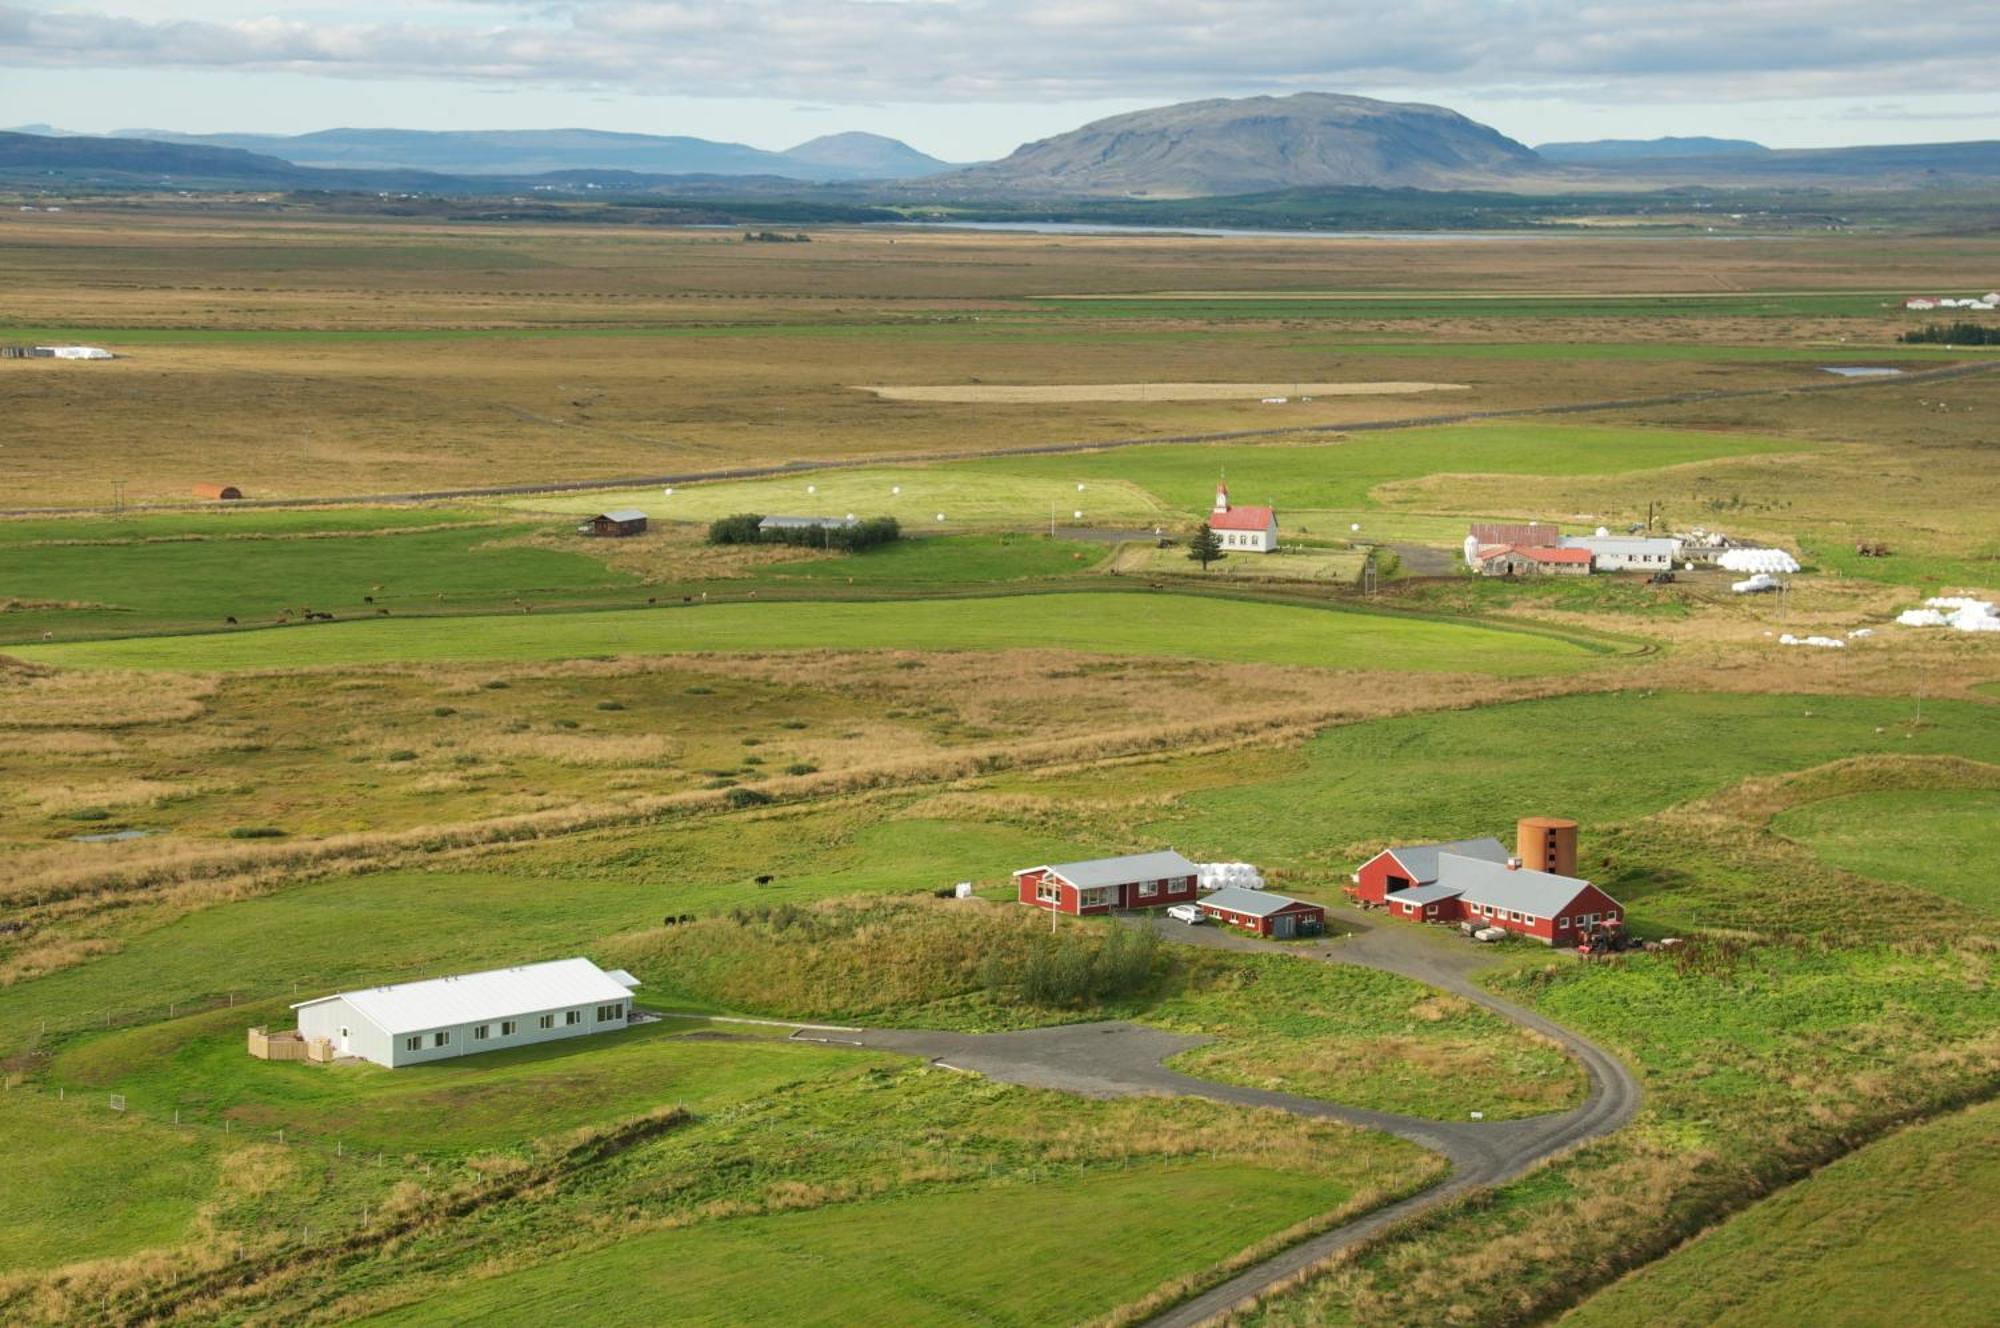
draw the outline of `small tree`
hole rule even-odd
[[[1189,559],[1199,562],[1204,570],[1213,561],[1223,557],[1221,541],[1208,524],[1203,522],[1190,543]]]

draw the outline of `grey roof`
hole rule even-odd
[[[1040,869],[1053,873],[1077,888],[1093,888],[1147,880],[1198,875],[1197,865],[1173,850],[1150,853],[1048,865]]]
[[[1274,893],[1231,886],[1215,892],[1199,901],[1203,907],[1261,918],[1305,902]]]
[[[1463,892],[1460,888],[1440,883],[1433,883],[1395,892],[1389,898],[1399,903],[1420,904],[1428,904],[1459,896]]]
[[[1413,883],[1421,885],[1439,880],[1439,859],[1442,853],[1480,859],[1504,865],[1510,857],[1509,850],[1497,839],[1489,836],[1470,840],[1393,847],[1386,850],[1410,872]]]
[[[623,508],[602,513],[598,519],[604,519],[619,522],[625,522],[647,519],[647,515],[644,511],[633,508]]]
[[[1445,854],[1440,855],[1440,885],[1449,886],[1467,901],[1493,905],[1539,917],[1559,915],[1590,882],[1525,868],[1516,869],[1471,857]],[[1408,891],[1392,896],[1398,899],[1410,897]]]
[[[803,528],[841,528],[857,524],[857,520],[835,517],[770,515],[761,518],[758,529]]]

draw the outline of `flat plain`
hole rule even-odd
[[[1928,595],[2000,592],[1992,352],[1901,344],[1901,293],[1977,282],[2000,250],[1978,234],[1548,235],[1497,241],[1038,236],[827,228],[800,246],[655,226],[438,223],[158,202],[0,217],[9,342],[65,338],[109,345],[109,364],[0,360],[7,489],[0,526],[0,1136],[24,1167],[0,1193],[0,1318],[25,1323],[851,1322],[1136,1324],[1299,1240],[1437,1183],[1447,1162],[1406,1137],[1200,1096],[1091,1097],[962,1074],[917,1057],[789,1037],[788,1019],[978,1034],[1116,1019],[1201,1041],[1171,1063],[1199,1081],[1447,1122],[1563,1111],[1586,1092],[1573,1057],[1460,994],[1338,960],[1393,923],[1340,904],[1348,873],[1384,844],[1501,834],[1524,814],[1575,816],[1587,874],[1627,905],[1636,935],[1684,943],[1607,960],[1427,935],[1440,964],[1608,1049],[1644,1088],[1633,1122],[1274,1285],[1237,1323],[1389,1325],[1629,1321],[1882,1322],[1912,1280],[1939,1323],[1993,1296],[1992,1269],[1956,1258],[1915,1273],[1938,1213],[1976,1234],[2000,1063],[1988,844],[2000,779],[2000,637],[1894,625]],[[661,1020],[600,1038],[402,1070],[253,1061],[243,1035],[311,994],[574,954],[630,969]],[[1275,889],[1332,906],[1330,938],[1255,952],[1017,908],[1013,870],[1169,844],[1199,861],[1255,861]],[[1468,520],[1718,529],[1792,550],[1806,567],[1783,596],[1736,597],[1721,572],[1492,583],[1459,571]],[[708,543],[719,517],[894,515],[905,537],[869,553]],[[1195,565],[1185,543],[1224,481],[1237,504],[1276,504],[1283,552]],[[651,518],[633,539],[589,539],[578,519],[629,505]],[[1330,394],[1327,384],[1464,384],[1451,392]],[[241,484],[249,503],[196,502],[195,483]],[[1906,371],[1850,385],[1821,370],[1858,364]],[[1033,995],[1027,970],[1075,978]]]

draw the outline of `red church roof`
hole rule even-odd
[[[1212,530],[1267,531],[1275,522],[1274,509],[1269,506],[1244,506],[1211,513],[1207,521]]]

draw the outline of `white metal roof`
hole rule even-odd
[[[646,519],[647,515],[644,511],[634,508],[623,508],[601,513],[599,518],[620,523]]]
[[[630,995],[626,982],[605,972],[587,958],[574,958],[339,993],[292,1005],[294,1009],[341,999],[363,1017],[393,1035],[551,1010],[627,1000]],[[634,986],[639,984],[621,969],[620,974]]]
[[[1174,850],[1048,865],[1040,869],[1056,875],[1076,888],[1093,888],[1141,881],[1198,875],[1197,865]]]
[[[1223,889],[1198,902],[1205,908],[1262,918],[1304,902],[1281,895],[1231,886]]]

